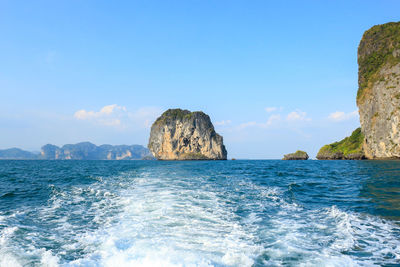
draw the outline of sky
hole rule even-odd
[[[15,147],[37,152],[45,144],[50,143],[58,145],[88,141],[97,144],[147,144],[152,122],[168,108],[180,108],[195,111],[201,110],[209,115],[218,133],[223,135],[229,158],[262,159],[277,159],[298,149],[306,150],[313,159],[321,146],[342,139],[359,126],[358,110],[356,105],[357,79],[357,47],[364,31],[377,24],[400,20],[400,0],[320,1],[236,1],[232,0],[140,1],[99,1],[82,0],[36,1],[0,0],[0,149]]]

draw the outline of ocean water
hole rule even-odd
[[[0,266],[237,266],[400,266],[400,161],[251,161],[224,161],[163,162],[153,161],[0,161]]]

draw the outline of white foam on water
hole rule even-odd
[[[23,266],[23,265],[22,261],[18,259],[17,255],[15,255],[14,251],[8,247],[8,243],[11,238],[12,238],[14,233],[18,230],[18,227],[14,226],[10,226],[12,227],[7,227],[2,229],[0,232],[0,267],[16,267]],[[6,216],[2,216],[4,221]],[[12,217],[13,215],[9,216]]]
[[[60,257],[73,253],[77,250],[86,250],[80,246],[76,239],[76,233],[84,231],[91,232],[89,226],[80,224],[79,221],[71,221],[71,216],[75,214],[78,218],[84,215],[101,213],[110,208],[109,206],[103,205],[103,209],[97,207],[87,210],[81,203],[85,202],[87,196],[91,194],[96,194],[91,187],[87,188],[73,188],[69,191],[54,191],[53,195],[45,206],[39,206],[33,211],[22,206],[21,209],[10,215],[1,215],[0,226],[7,226],[7,220],[11,220],[12,224],[18,223],[19,220],[15,218],[20,216],[34,218],[39,225],[21,225],[23,229],[21,233],[17,233],[20,227],[12,226],[3,228],[0,232],[0,267],[36,266],[51,267],[60,266],[61,262]],[[55,253],[42,247],[43,239],[61,244],[61,248],[66,250]],[[48,224],[54,226],[45,232],[40,228],[40,224]],[[102,199],[98,202],[92,202],[97,205],[101,205]],[[95,189],[103,186],[99,184],[95,184]]]
[[[268,265],[281,265],[294,264],[290,259],[297,258],[296,265],[301,266],[379,266],[383,264],[395,264],[400,262],[400,247],[399,226],[379,218],[355,213],[348,213],[340,210],[335,205],[329,208],[318,210],[305,210],[294,213],[287,213],[285,217],[279,216],[272,219],[272,227],[265,229],[263,235],[275,242],[266,246],[267,259],[264,263]]]
[[[141,177],[134,182],[129,190],[125,190],[115,201],[123,208],[116,218],[116,224],[112,224],[89,235],[82,235],[79,241],[86,246],[96,247],[96,251],[69,264],[79,266],[97,265],[104,266],[244,266],[253,266],[254,258],[259,252],[261,247],[253,243],[254,236],[238,221],[232,209],[225,206],[223,199],[214,192],[204,190],[188,185],[182,180],[179,185],[171,179],[150,177],[150,178]]]
[[[13,255],[1,252],[0,253],[0,267],[18,267],[23,266]]]
[[[318,209],[308,209],[284,199],[285,190],[277,187],[259,186],[246,179],[229,181],[229,187],[218,187],[202,178],[186,178],[181,175],[161,175],[155,178],[154,173],[141,172],[139,178],[130,173],[123,173],[116,177],[104,178],[99,182],[87,186],[73,187],[68,191],[55,192],[47,205],[37,210],[42,221],[54,225],[54,231],[47,232],[46,239],[59,244],[58,251],[47,250],[40,246],[38,240],[44,236],[39,230],[27,233],[25,237],[30,243],[23,251],[13,240],[19,228],[15,226],[5,227],[0,232],[0,267],[33,265],[50,267],[61,266],[175,266],[250,266],[257,264],[268,266],[376,266],[388,263],[400,263],[400,227],[391,222],[377,217],[344,211],[334,206]],[[14,214],[9,216],[0,215],[0,226],[4,224]],[[74,219],[89,217],[86,226]]]
[[[40,260],[41,266],[46,267],[54,267],[59,266],[59,258],[56,256],[51,253],[53,252],[43,249],[41,251],[41,262]]]

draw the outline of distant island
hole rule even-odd
[[[227,160],[227,152],[223,142],[223,138],[215,130],[209,116],[201,111],[191,112],[187,110],[177,109],[168,109],[152,124],[148,148],[138,145],[102,145],[98,146],[89,142],[83,142],[75,144],[67,144],[61,147],[51,144],[47,144],[42,147],[40,153],[30,152],[15,148],[0,150],[0,159],[59,160],[153,160],[157,159],[162,160]]]
[[[358,89],[356,102],[359,110],[361,128],[356,129],[350,136],[338,142],[323,146],[319,151],[317,157],[319,159],[381,159],[400,158],[400,43],[400,22],[392,22],[374,26],[365,32],[360,42],[358,49]]]
[[[361,127],[354,130],[350,136],[336,142],[322,146],[316,157],[321,160],[400,159],[400,22],[392,22],[374,26],[364,33],[358,48],[358,89],[356,101],[359,111]],[[89,142],[84,142],[76,144],[68,144],[61,147],[49,144],[43,146],[40,153],[34,153],[15,148],[0,150],[0,159],[36,159],[59,160],[133,160],[148,159],[171,160],[227,160],[227,152],[223,142],[223,137],[216,132],[209,116],[201,111],[192,112],[180,109],[168,109],[152,125],[149,139],[148,148],[138,145],[105,145],[97,146]],[[303,150],[284,155],[284,160],[308,160],[308,155]]]
[[[32,159],[43,160],[150,160],[155,159],[147,148],[140,145],[106,145],[108,144],[97,146],[89,142],[82,142],[75,144],[68,144],[61,147],[49,144],[43,146],[40,153],[29,152],[18,148],[15,148],[0,150],[0,159],[25,159],[34,160]]]

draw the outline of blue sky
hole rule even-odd
[[[62,144],[90,141],[96,144],[147,144],[150,125],[165,109],[178,107],[193,110],[201,110],[209,114],[218,132],[223,135],[229,157],[244,158],[281,158],[283,154],[302,149],[314,157],[321,146],[349,135],[359,124],[355,99],[357,88],[357,47],[364,31],[374,25],[400,20],[400,1],[214,1],[14,1],[0,1],[0,148],[18,147],[29,150],[39,150],[45,143]]]

